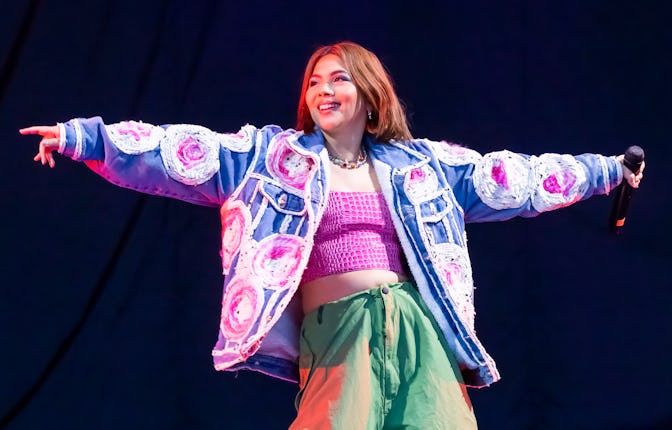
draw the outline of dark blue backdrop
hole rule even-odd
[[[294,385],[252,373],[217,373],[211,367],[210,350],[216,336],[221,295],[218,211],[114,188],[80,165],[59,157],[54,171],[32,163],[37,140],[18,136],[16,129],[33,124],[49,124],[78,116],[102,115],[108,122],[137,118],[152,123],[198,123],[220,131],[236,131],[243,124],[292,126],[304,62],[316,46],[343,39],[353,39],[375,51],[387,65],[408,108],[415,136],[457,141],[483,152],[506,148],[517,152],[620,153],[633,142],[645,148],[649,162],[642,189],[636,192],[626,228],[617,240],[605,232],[612,198],[601,197],[534,219],[468,226],[476,286],[477,330],[501,369],[504,380],[487,389],[470,391],[482,429],[672,429],[672,337],[669,212],[672,195],[663,177],[672,154],[669,143],[672,62],[671,9],[666,1],[426,1],[317,2],[128,0],[24,1],[3,2],[0,20],[0,141],[2,145],[2,236],[0,314],[0,425],[13,430],[50,427],[74,429],[192,429],[285,428],[293,416]]]

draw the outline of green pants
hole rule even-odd
[[[469,398],[455,359],[416,288],[410,283],[380,285],[374,289],[358,293],[324,305],[306,315],[302,326],[299,364],[300,368],[300,389],[296,401],[298,415],[289,430],[327,430],[420,429],[425,430],[476,429],[476,421]]]

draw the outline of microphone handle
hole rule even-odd
[[[610,218],[610,231],[614,234],[618,235],[625,222],[627,212],[632,196],[633,189],[627,181],[623,180],[621,184],[617,187],[616,194]],[[644,160],[644,151],[638,146],[631,146],[625,151],[623,165],[634,173],[638,173]]]

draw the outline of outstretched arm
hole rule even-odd
[[[41,136],[38,152],[34,159],[53,168],[55,164],[54,151],[86,164],[90,169],[116,185],[149,194],[165,196],[207,206],[218,206],[233,193],[259,155],[259,144],[280,131],[278,127],[266,127],[261,130],[247,124],[236,134],[217,133],[201,126],[184,124],[159,126],[133,121],[126,121],[106,125],[100,117],[85,119],[79,118],[54,126],[35,126],[21,129],[20,133],[26,135],[32,134]]]
[[[472,150],[442,142],[431,142],[440,158],[447,166],[446,175],[462,208],[467,222],[495,221],[508,219],[516,216],[531,217],[544,212],[567,206],[595,195],[607,194],[623,180],[627,180],[634,188],[638,187],[642,177],[642,169],[634,174],[623,165],[623,156],[607,157],[597,154],[584,154],[576,156],[564,154],[545,154],[533,156],[505,151],[499,151],[482,155]]]

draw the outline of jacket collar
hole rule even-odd
[[[407,172],[418,168],[426,164],[430,161],[429,157],[413,149],[409,143],[411,142],[393,141],[389,143],[384,143],[376,141],[372,135],[365,133],[364,142],[366,148],[374,162],[378,162],[386,164],[393,167],[395,172],[403,174]]]
[[[319,154],[325,149],[324,139],[322,134],[317,126],[312,134],[306,134],[302,131],[296,132],[297,138],[294,142],[299,146],[305,149],[314,153]]]
[[[425,165],[430,161],[429,157],[411,148],[408,142],[396,141],[392,141],[389,143],[383,143],[378,141],[369,133],[365,133],[363,138],[365,147],[372,160],[386,164],[395,168],[396,171],[402,174]],[[316,127],[314,132],[310,134],[306,134],[298,131],[296,139],[292,139],[292,143],[306,150],[320,155],[325,150],[324,138],[320,130]]]

